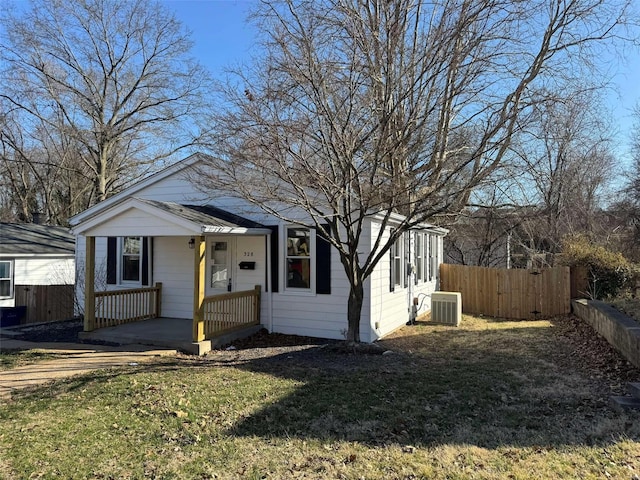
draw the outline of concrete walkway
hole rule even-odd
[[[0,338],[0,351],[17,350],[34,350],[40,352],[60,355],[61,358],[41,361],[31,364],[17,367],[13,369],[0,371],[0,401],[10,399],[13,392],[33,386],[46,384],[59,379],[85,374],[95,370],[141,363],[162,356],[171,356],[177,354],[176,350],[168,349],[161,349],[140,345],[127,345],[116,347],[68,343],[40,343]]]

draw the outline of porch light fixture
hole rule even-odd
[[[193,237],[192,236],[188,243],[189,249],[194,249],[195,247],[195,238]]]

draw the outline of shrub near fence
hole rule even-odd
[[[534,319],[570,313],[570,271],[568,267],[560,267],[540,269],[503,269],[444,264],[440,266],[441,291],[461,292],[463,313],[465,313],[503,318],[520,319]]]

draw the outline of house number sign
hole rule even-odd
[[[246,257],[252,257],[254,256],[254,252],[250,251],[245,251],[244,253],[243,251],[243,256]]]

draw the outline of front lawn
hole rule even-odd
[[[0,478],[136,478],[217,479],[252,478],[432,479],[633,478],[640,475],[640,417],[617,413],[608,407],[608,395],[621,393],[627,380],[640,381],[640,375],[574,318],[529,322],[513,322],[465,317],[460,328],[422,324],[404,328],[381,344],[396,353],[384,355],[348,354],[317,346],[225,351],[202,358],[161,359],[157,363],[99,372],[24,394],[0,408]]]

